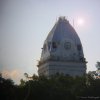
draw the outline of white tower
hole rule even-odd
[[[53,75],[57,73],[61,74],[61,73],[65,75],[68,74],[72,76],[81,76],[85,74],[86,72],[86,62],[84,57],[82,45],[80,40],[76,32],[72,26],[70,25],[69,21],[66,20],[65,17],[60,17],[59,19],[54,26],[48,35],[44,43],[40,60],[38,64],[38,73],[41,77],[41,75],[49,76]]]

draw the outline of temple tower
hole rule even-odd
[[[52,29],[49,33],[45,41],[44,42],[43,49],[42,47],[42,52],[40,60],[38,64],[38,73],[41,77],[41,75],[49,76],[53,75],[57,73],[66,75],[68,74],[72,76],[81,76],[85,74],[86,72],[86,63],[83,52],[83,48],[79,37],[75,30],[71,25],[68,20],[64,17],[59,17],[58,21],[57,21]]]

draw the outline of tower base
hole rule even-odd
[[[39,76],[43,75],[49,77],[49,76],[57,74],[57,73],[65,75],[76,76],[81,76],[85,74],[86,72],[86,62],[62,62],[58,61],[60,62],[56,61],[50,61],[46,62],[40,66],[39,67],[39,71],[38,69]]]

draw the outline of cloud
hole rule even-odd
[[[10,76],[15,78],[15,77],[19,76],[20,72],[17,70],[13,70],[10,74]]]
[[[18,70],[19,69],[16,69],[12,70],[8,71],[10,70],[4,70],[1,72],[3,77],[7,79],[7,78],[11,78],[15,83],[19,84],[20,80],[23,76],[23,75],[22,71]]]

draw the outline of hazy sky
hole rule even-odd
[[[59,16],[66,16],[66,17],[72,25],[74,19],[74,27],[78,34],[81,40],[83,47],[85,57],[88,62],[87,65],[87,70],[96,70],[95,67],[96,62],[100,60],[100,0],[0,0],[0,72],[1,72],[7,77],[9,77],[13,79],[18,82],[23,76],[24,72],[29,73],[29,75],[36,74],[37,74],[37,69],[36,64],[37,66],[37,60],[41,59],[40,58],[41,53],[41,49],[43,45],[43,43],[47,36],[50,30],[51,30]],[[81,26],[77,25],[77,19],[79,18],[83,18],[84,20],[84,25]]]

